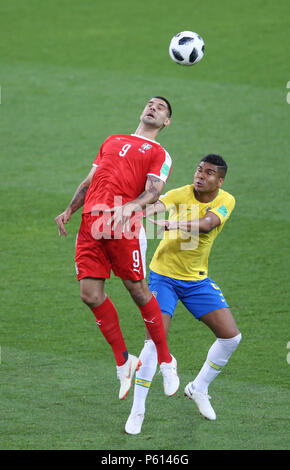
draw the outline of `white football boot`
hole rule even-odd
[[[117,377],[119,378],[121,386],[120,387],[119,395],[119,399],[122,400],[125,398],[128,393],[130,389],[132,384],[132,380],[136,370],[138,370],[141,364],[141,362],[138,358],[134,356],[129,354],[127,360],[125,364],[121,366],[117,366]]]
[[[140,433],[141,431],[142,426],[144,418],[144,414],[142,413],[131,413],[129,416],[125,426],[125,430],[127,434],[130,434],[135,435]]]
[[[179,378],[177,374],[177,361],[171,354],[172,360],[169,364],[164,362],[160,364],[160,372],[162,373],[163,377],[163,381],[164,391],[165,395],[170,396],[176,394],[179,388],[179,384],[180,384]]]
[[[202,415],[209,420],[216,420],[216,414],[209,401],[211,398],[208,394],[204,394],[199,392],[196,392],[192,386],[192,383],[189,383],[185,388],[184,392],[187,397],[195,402],[198,408],[201,415]]]

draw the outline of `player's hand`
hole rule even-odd
[[[122,232],[129,231],[130,229],[130,220],[134,211],[141,210],[141,208],[134,203],[128,203],[126,204],[121,206],[117,206],[103,212],[113,212],[113,215],[108,219],[107,224],[107,225],[111,225],[113,223],[112,229],[115,230],[120,223],[122,227]]]
[[[55,221],[58,227],[58,232],[60,237],[62,235],[67,236],[67,233],[65,229],[64,225],[68,223],[70,219],[72,214],[70,209],[69,208],[65,210],[65,211],[55,218]]]
[[[161,227],[157,232],[158,235],[164,231],[175,230],[177,230],[177,221],[171,221],[163,219],[159,220],[149,219],[152,223],[160,227]]]
[[[110,209],[103,211],[112,213],[112,216],[107,220],[106,225],[110,227],[112,223],[112,229],[115,231],[117,227],[121,222],[123,226],[123,207],[125,206],[117,206]]]

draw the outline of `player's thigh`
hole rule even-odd
[[[75,262],[75,266],[78,281],[84,278],[110,278],[111,264],[105,249],[104,240],[93,237],[92,232],[92,225],[94,222],[94,218],[89,214],[83,214],[81,225],[76,239]]]
[[[198,281],[180,281],[178,285],[178,294],[181,301],[187,309],[196,319],[200,320],[204,315],[216,310],[229,307],[219,287],[209,278]]]
[[[229,307],[223,308],[215,310],[204,315],[199,319],[205,324],[212,330],[216,337],[226,339],[234,337],[240,333],[237,326],[234,318]]]
[[[146,256],[147,242],[144,229],[143,228],[138,236],[128,239],[124,237],[119,239],[113,238],[105,241],[106,251],[111,263],[114,274],[124,280],[138,281],[143,280],[146,276]]]
[[[150,270],[149,277],[149,281],[148,285],[150,290],[157,300],[159,305],[162,313],[169,315],[171,319],[174,313],[178,300],[178,296],[175,290],[174,284],[170,278],[165,276],[160,275]]]

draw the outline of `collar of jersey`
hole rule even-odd
[[[160,145],[157,141],[150,139],[141,135],[133,134],[130,135],[133,136],[146,140],[147,140],[151,142],[156,143]]]
[[[193,187],[193,192],[192,190],[194,197],[194,199],[200,204],[209,204],[211,203],[219,196],[220,192],[220,187],[217,194],[215,198],[212,200],[206,203],[204,203],[200,201],[196,198],[194,185],[192,185]]]

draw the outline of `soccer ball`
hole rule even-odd
[[[181,65],[191,66],[199,62],[203,58],[204,52],[205,47],[204,42],[200,35],[194,32],[190,31],[184,31],[175,35],[171,40],[169,47],[169,54],[173,61]]]

